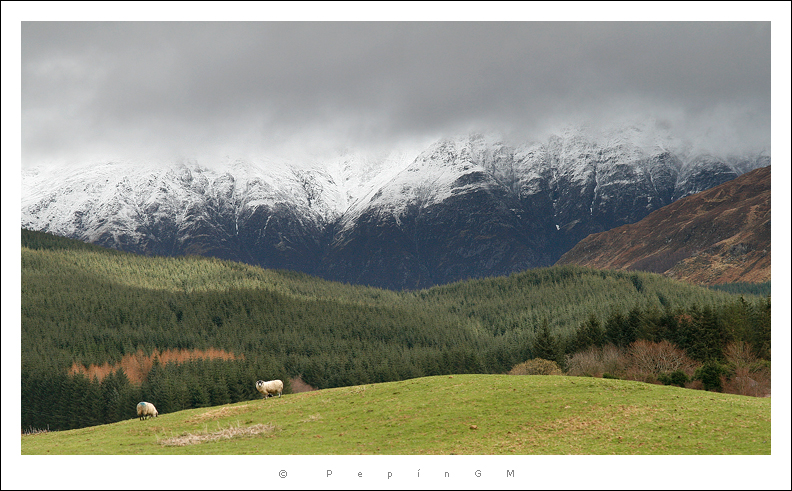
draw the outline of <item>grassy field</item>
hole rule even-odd
[[[771,451],[771,406],[769,398],[756,398],[607,379],[555,376],[458,375],[420,378],[396,382],[329,389],[215,407],[187,410],[143,421],[135,419],[94,427],[21,436],[22,455],[84,454],[131,455],[175,454],[186,455],[501,455],[629,454],[769,455]]]

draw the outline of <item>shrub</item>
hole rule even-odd
[[[627,349],[626,357],[627,361],[626,378],[649,383],[664,383],[668,385],[664,380],[671,380],[664,376],[679,371],[687,378],[693,375],[697,363],[686,355],[685,351],[668,341],[653,342],[645,340],[638,340],[630,345]],[[681,380],[681,377],[677,376],[677,380]]]
[[[686,355],[684,351],[673,344],[665,340],[658,342],[652,342],[644,340],[638,340],[630,345],[628,349],[629,364],[628,368],[637,372],[645,374],[656,374],[667,373],[679,371],[692,373],[696,363]]]
[[[600,347],[593,346],[583,351],[567,356],[567,374],[575,376],[590,376],[599,377],[606,373],[623,373],[625,368],[625,359],[620,349],[611,344]]]
[[[508,373],[510,375],[562,375],[563,373],[556,362],[540,358],[535,358],[514,366]]]
[[[745,342],[733,342],[728,344],[724,350],[724,355],[727,361],[726,366],[731,376],[724,385],[723,391],[729,393],[759,397],[767,396],[770,392],[770,362],[758,359],[755,355],[752,346]]]
[[[602,378],[607,379],[615,379],[619,380],[620,378],[617,376],[613,375],[609,373],[603,373]]]
[[[727,369],[715,360],[710,359],[696,370],[693,378],[702,382],[704,390],[722,392],[723,388],[721,378],[721,376],[727,374]]]
[[[763,370],[751,371],[746,368],[741,368],[736,370],[733,374],[723,385],[723,392],[734,394],[758,397],[770,396],[770,375],[769,370]]]
[[[662,373],[656,378],[665,385],[676,385],[684,388],[686,383],[690,380],[686,373],[681,370],[677,370],[671,373]]]
[[[734,369],[749,366],[755,364],[758,360],[754,353],[750,344],[742,341],[732,342],[727,344],[724,350],[724,356],[728,364]]]

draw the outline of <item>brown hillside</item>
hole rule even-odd
[[[733,180],[703,192],[683,198],[652,213],[639,222],[588,236],[560,258],[556,264],[575,264],[599,269],[636,270],[654,272],[696,284],[717,284],[731,282],[763,282],[771,279],[771,214],[770,205],[771,171],[768,166],[747,173]]]

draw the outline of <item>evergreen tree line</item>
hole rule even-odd
[[[70,375],[62,371],[27,370],[22,372],[22,428],[61,430],[111,423],[136,417],[136,404],[141,401],[153,402],[161,414],[195,408],[213,406],[261,398],[255,387],[258,373],[271,373],[273,378],[279,378],[284,381],[286,391],[290,391],[289,380],[272,365],[244,360],[227,361],[223,360],[193,360],[182,363],[160,364],[155,357],[154,365],[141,385],[130,382],[122,368],[110,373],[101,380],[89,378],[82,374]]]
[[[767,281],[760,283],[749,283],[739,282],[713,285],[709,286],[710,289],[728,292],[729,293],[741,295],[750,295],[767,296],[771,294],[771,281]]]
[[[63,370],[27,369],[22,372],[22,427],[61,430],[109,423],[136,417],[135,406],[141,400],[154,402],[161,413],[225,404],[261,398],[253,383],[265,374],[285,381],[287,393],[289,375],[300,374],[305,382],[320,388],[384,382],[434,375],[461,373],[504,373],[519,362],[534,358],[556,360],[563,367],[564,355],[609,343],[624,348],[640,338],[655,342],[667,340],[684,349],[690,357],[701,362],[724,361],[723,349],[729,341],[746,341],[752,346],[758,358],[770,360],[770,298],[754,304],[740,300],[717,309],[692,307],[678,311],[653,309],[646,311],[632,309],[626,314],[616,310],[602,322],[592,315],[580,325],[573,338],[554,337],[545,321],[531,341],[497,343],[488,347],[458,347],[441,350],[394,348],[382,359],[366,356],[365,352],[352,351],[308,352],[307,356],[265,357],[235,360],[193,360],[182,363],[159,364],[157,360],[141,385],[132,384],[121,369],[111,373],[100,381],[80,374],[72,377]]]
[[[592,346],[601,347],[607,343],[623,349],[640,339],[653,342],[668,341],[683,349],[690,358],[699,362],[721,362],[725,361],[724,350],[729,342],[747,342],[757,359],[770,361],[771,355],[771,302],[769,296],[756,302],[748,302],[742,297],[735,301],[718,307],[693,305],[683,309],[662,309],[652,308],[645,310],[635,307],[626,312],[617,309],[602,320],[593,314],[589,314],[588,319],[580,324],[574,334],[566,337],[553,335],[545,322],[533,343],[531,356],[555,361],[563,367],[567,355],[582,351]]]

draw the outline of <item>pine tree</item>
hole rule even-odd
[[[626,321],[623,325],[622,342],[624,346],[628,346],[638,339],[638,335],[641,329],[642,321],[642,315],[640,309],[636,306],[629,311]]]
[[[101,388],[101,384],[96,377],[87,380],[87,386],[81,402],[81,422],[80,427],[99,425],[105,423],[105,416],[106,408]]]
[[[557,342],[555,337],[551,334],[548,323],[544,320],[538,332],[532,347],[532,353],[535,358],[540,358],[552,361],[555,361],[557,357]]]
[[[76,403],[73,398],[74,378],[64,372],[57,372],[47,381],[51,384],[49,393],[45,403],[47,406],[42,408],[42,412],[51,423],[51,430],[65,430],[76,428],[73,424],[75,419],[71,413]]]
[[[762,359],[770,360],[771,354],[771,300],[769,294],[765,299],[761,300],[752,319],[750,335],[748,336],[750,344],[753,346],[756,356]]]
[[[189,388],[190,403],[190,407],[196,408],[205,407],[210,405],[210,399],[209,394],[204,384],[191,384]]]
[[[214,406],[228,404],[231,402],[227,385],[224,378],[221,377],[215,380],[214,380],[209,389],[209,396],[211,405]]]
[[[598,319],[593,313],[590,313],[588,319],[578,328],[575,344],[575,351],[582,351],[591,346],[601,347],[605,341],[605,331]]]
[[[614,311],[607,320],[605,326],[605,341],[613,344],[619,347],[625,347],[625,340],[624,335],[628,330],[626,326],[627,321],[621,312],[622,311]]]
[[[68,422],[68,429],[80,428],[91,425],[93,418],[91,414],[94,410],[92,403],[87,400],[86,394],[88,394],[91,383],[89,379],[81,373],[71,377],[70,391],[70,395],[65,405],[59,409],[62,411],[66,410],[65,416]]]
[[[119,395],[117,399],[117,405],[115,409],[115,414],[119,421],[129,419],[136,417],[136,407],[137,403],[143,400],[140,387],[131,383],[123,369],[119,368],[116,372],[116,379],[118,383],[118,387]]]
[[[711,307],[707,306],[703,309],[699,324],[699,330],[702,344],[703,360],[713,359],[714,360],[719,360],[723,359],[723,350],[727,341],[725,329],[722,322],[717,313]]]
[[[120,408],[120,384],[117,372],[110,372],[101,382],[101,389],[104,408],[103,423],[111,423],[119,421],[123,419],[118,412]],[[123,372],[120,368],[118,371]]]

